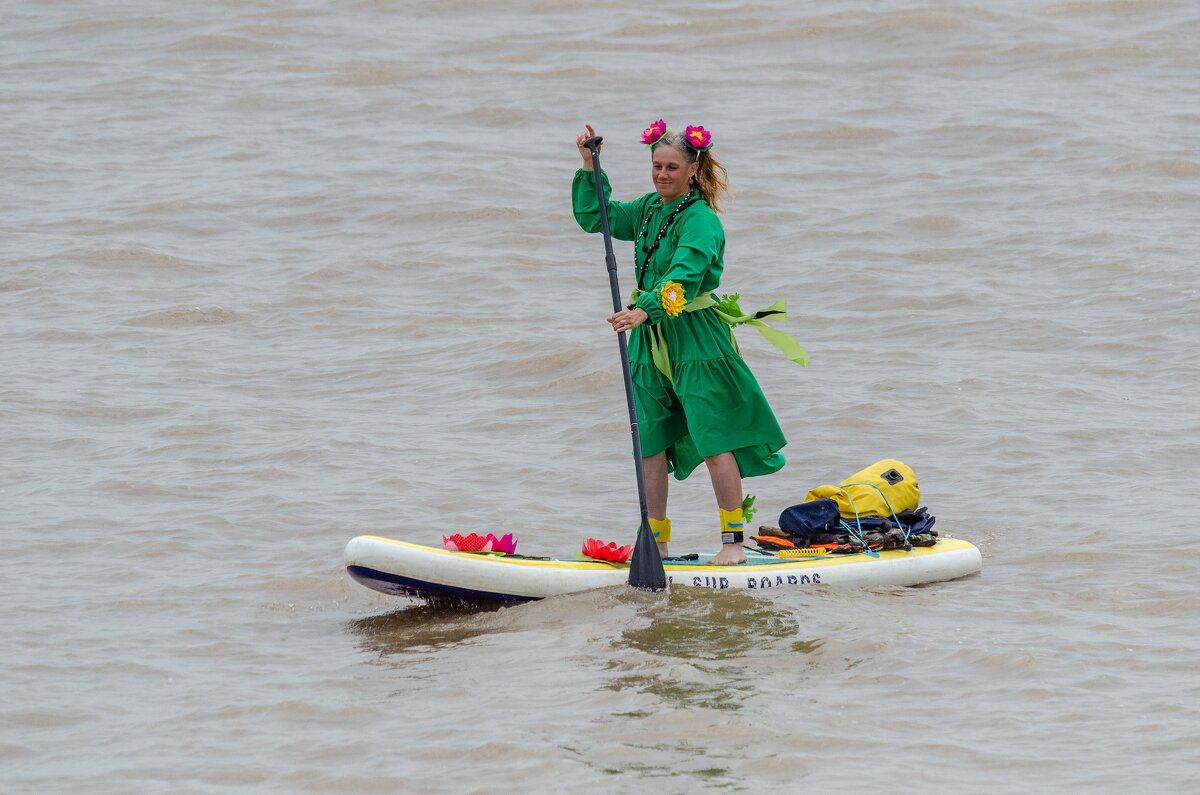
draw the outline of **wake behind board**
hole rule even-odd
[[[368,588],[391,595],[475,603],[528,601],[626,583],[629,566],[584,559],[553,559],[457,552],[367,534],[351,539],[345,550],[345,561],[349,576]],[[975,546],[961,539],[941,538],[934,546],[881,552],[876,556],[864,554],[834,555],[811,558],[782,558],[746,550],[747,563],[731,566],[708,566],[709,554],[700,554],[694,561],[668,557],[664,563],[669,585],[723,590],[736,589],[759,591],[802,588],[825,585],[875,586],[910,586],[956,579],[981,571],[981,554]]]

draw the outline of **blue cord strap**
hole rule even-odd
[[[852,510],[854,510],[857,529],[857,533],[848,523],[843,520],[839,520],[840,525],[863,547],[864,553],[872,557],[879,557],[878,553],[870,548],[865,539],[865,535],[862,529],[860,516],[854,501],[852,497],[842,489],[850,503]]]
[[[884,501],[895,523],[902,529],[904,542],[907,544],[909,541],[910,528],[900,521],[885,492],[874,483],[861,482],[841,483],[844,492],[844,487],[856,485],[861,486],[866,486],[875,489],[880,495]],[[852,497],[847,492],[846,495],[850,501],[852,509],[855,511],[856,521],[858,521],[858,512]],[[858,522],[859,530],[861,534],[861,522]]]

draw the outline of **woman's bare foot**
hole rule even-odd
[[[708,561],[709,565],[733,565],[744,563],[746,559],[741,543],[722,544],[722,549]]]

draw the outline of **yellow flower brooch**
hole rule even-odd
[[[662,307],[668,316],[678,316],[683,312],[686,305],[686,300],[683,287],[679,283],[673,282],[668,282],[660,289],[660,298]]]

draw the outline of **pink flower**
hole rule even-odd
[[[502,538],[497,538],[491,532],[483,537],[473,532],[465,536],[461,534],[454,534],[450,536],[443,536],[443,547],[450,551],[512,554],[516,547],[516,542],[511,533],[507,534]]]
[[[686,144],[690,147],[697,150],[702,150],[706,149],[712,145],[712,138],[711,133],[702,126],[695,126],[689,125],[685,130],[684,137]]]
[[[487,537],[491,544],[491,551],[506,554],[511,554],[515,552],[516,546],[516,541],[511,533],[506,534],[501,538],[497,539],[493,534],[489,533]]]
[[[664,120],[660,119],[653,123],[642,132],[642,143],[648,145],[652,145],[658,142],[667,132],[667,127]]]
[[[617,563],[625,563],[632,554],[633,546],[627,545],[618,547],[615,542],[604,542],[594,538],[587,538],[583,544],[582,551],[585,556],[600,560]]]

